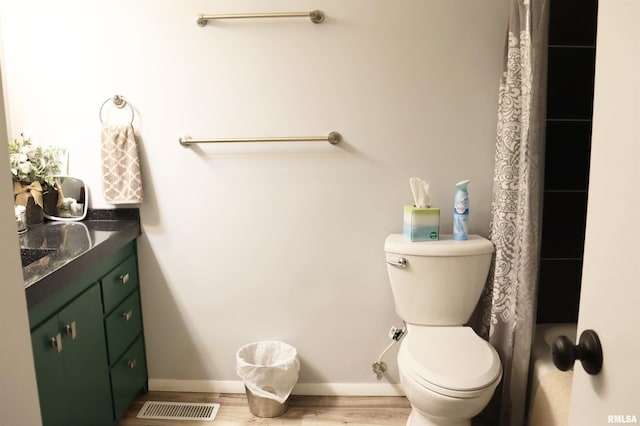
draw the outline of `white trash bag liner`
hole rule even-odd
[[[264,341],[248,344],[239,349],[236,358],[236,372],[243,380],[246,386],[254,395],[274,400],[284,404],[297,382],[300,366],[296,349],[292,346],[279,341]]]

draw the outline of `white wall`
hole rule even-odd
[[[98,110],[103,101],[117,93],[126,97],[136,109],[135,126],[141,137],[146,197],[141,209],[144,236],[138,241],[150,378],[154,380],[235,381],[235,351],[246,342],[278,338],[297,346],[302,360],[301,383],[377,384],[370,366],[387,343],[388,326],[401,324],[394,311],[384,263],[383,244],[386,234],[401,231],[402,205],[412,201],[407,178],[418,175],[432,183],[432,202],[442,208],[441,232],[451,232],[450,213],[455,182],[470,177],[472,232],[488,234],[497,94],[504,45],[506,1],[446,0],[215,0],[203,1],[133,0],[40,2],[25,0],[2,6],[10,133],[30,127],[41,142],[66,146],[71,150],[70,173],[87,178],[93,189],[92,207],[108,207],[101,194]],[[219,137],[325,135],[333,129],[343,134],[344,143],[206,145],[186,149],[178,144],[178,136]],[[308,10],[322,9],[327,18],[317,26],[306,20],[252,20],[215,22],[202,29],[193,22],[198,13]],[[398,381],[392,353],[387,360],[391,368],[390,382]]]

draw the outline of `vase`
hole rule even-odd
[[[27,226],[42,223],[44,220],[44,213],[42,207],[42,185],[38,180],[30,183],[22,182],[14,182],[14,201],[15,205],[23,205],[26,209],[26,214]]]
[[[43,192],[42,190],[43,207],[42,208],[45,215],[52,216],[58,216],[58,212],[59,192],[55,185],[50,185],[46,183],[42,183]]]
[[[29,195],[26,207],[26,216],[27,226],[43,223],[44,219],[43,211],[42,207],[38,206],[35,202],[33,197]]]

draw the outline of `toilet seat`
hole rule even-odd
[[[423,386],[437,393],[452,397],[469,398],[483,392],[488,387],[501,378],[502,369],[499,357],[495,350],[488,342],[481,338],[469,327],[433,327],[409,325],[408,333],[401,346],[398,356],[399,367],[414,380]]]

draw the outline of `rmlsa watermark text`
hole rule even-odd
[[[631,415],[617,414],[615,415],[608,415],[607,418],[607,422],[611,424],[637,424],[638,420],[636,415]]]

